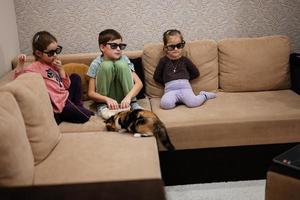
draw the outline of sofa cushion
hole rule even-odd
[[[192,89],[193,87],[194,92],[198,93],[202,90],[210,91],[218,89],[218,58],[217,43],[213,40],[202,40],[189,42],[185,46],[183,55],[187,57],[196,65],[200,72],[200,76],[196,79],[191,81]],[[152,97],[161,97],[163,93],[163,86],[159,84],[154,81],[153,76],[155,69],[160,59],[160,58],[164,56],[163,47],[163,43],[157,44],[147,44],[144,48],[142,57],[145,76],[146,88],[146,94]]]
[[[49,96],[43,79],[40,74],[34,73],[26,73],[21,75],[16,79],[0,88],[0,90],[4,91],[8,91],[13,94],[20,108],[25,123],[27,136],[31,145],[32,151],[34,156],[35,164],[36,164],[43,160],[52,150],[59,141],[61,135],[58,127],[55,121],[53,114],[53,110],[51,105]]]
[[[12,71],[14,70],[10,71],[4,75],[0,78],[0,87],[12,81],[13,79],[14,71]]]
[[[267,37],[253,38],[240,38],[224,39],[218,42],[219,53],[220,83],[220,88],[226,91],[262,91],[284,89],[288,89],[290,86],[289,63],[290,47],[289,38],[285,36],[265,36]]]
[[[130,61],[134,64],[134,68],[136,73],[141,80],[143,84],[143,86],[139,93],[138,93],[136,97],[138,98],[136,99],[141,99],[145,98],[145,82],[144,71],[142,63],[142,58],[140,57],[138,58],[130,58]]]
[[[73,73],[75,73],[79,75],[81,79],[82,85],[82,90],[83,94],[82,98],[83,100],[87,100],[88,98],[87,94],[88,88],[89,78],[86,74],[89,67],[89,66],[86,65],[81,63],[69,63],[64,65],[63,66],[64,70],[70,75]]]
[[[111,132],[89,132],[85,133],[76,133],[62,134],[62,138],[60,142],[48,158],[36,166],[34,185],[57,184],[82,183],[94,182],[121,181],[143,180],[154,179],[161,179],[158,155],[156,141],[154,137],[140,138],[136,138],[130,134]]]
[[[29,142],[26,135],[26,131],[24,121],[21,112],[17,103],[11,93],[5,92],[0,92],[0,114],[0,156],[0,186],[18,186],[33,185],[34,163],[33,156]]]
[[[193,108],[188,108],[183,105],[178,106],[174,109],[170,110],[163,110],[159,108],[159,98],[152,98],[150,101],[153,110],[166,125],[170,137],[176,149],[190,149],[199,148],[220,147],[249,145],[300,142],[300,106],[299,95],[290,90],[279,90],[277,91],[251,92],[238,93],[220,92],[217,93],[217,98],[208,101],[199,107]]]

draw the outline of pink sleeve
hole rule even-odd
[[[66,77],[63,79],[62,80],[64,86],[67,90],[70,86],[71,82],[68,74],[66,72]]]

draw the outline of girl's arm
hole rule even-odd
[[[63,84],[67,90],[70,86],[71,82],[69,77],[68,74],[67,74],[62,66],[62,64],[60,60],[59,59],[55,59],[52,64],[55,68],[56,67],[57,70],[59,74],[61,79],[62,79]]]
[[[13,77],[14,79],[18,77],[19,75],[23,73],[24,69],[24,65],[26,61],[26,56],[25,54],[21,54],[18,56],[18,60],[17,65],[14,71],[14,77]]]
[[[63,69],[61,61],[57,59],[55,59],[52,64],[56,67],[58,71],[61,78],[64,79],[67,77],[65,70]]]
[[[130,103],[131,103],[131,99],[137,95],[139,93],[143,86],[142,82],[138,76],[135,72],[132,72],[133,82],[134,80],[134,85],[132,89],[130,91],[121,102],[120,106],[121,108],[125,108],[129,107]]]
[[[98,102],[106,103],[109,109],[118,109],[119,107],[118,102],[115,100],[106,96],[100,94],[96,92],[96,79],[91,77],[90,78],[88,88],[88,97],[92,99],[93,101]]]
[[[200,75],[200,73],[197,67],[193,64],[191,60],[187,59],[186,60],[186,64],[188,72],[189,70],[190,80],[192,80],[196,78]]]
[[[164,84],[163,79],[163,68],[165,64],[165,62],[161,59],[159,62],[159,63],[156,68],[153,76],[154,80],[159,83],[163,85]]]

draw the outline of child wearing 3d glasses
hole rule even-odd
[[[95,59],[90,65],[87,75],[90,77],[88,93],[89,97],[97,103],[97,114],[103,118],[107,119],[119,112],[125,110],[143,109],[137,102],[136,96],[142,88],[143,85],[140,79],[135,72],[134,67],[127,56],[122,55],[122,50],[126,49],[126,44],[122,43],[122,36],[115,30],[111,29],[107,29],[99,33],[98,42],[100,50],[102,54]]]
[[[91,111],[83,107],[83,103],[81,100],[82,94],[81,77],[77,74],[72,74],[69,76],[62,67],[61,61],[56,56],[61,53],[62,47],[58,45],[57,40],[53,35],[46,31],[40,31],[35,34],[32,41],[33,54],[36,61],[28,66],[24,67],[26,60],[26,56],[22,54],[18,56],[18,63],[16,68],[14,71],[14,78],[15,78],[24,73],[32,72],[41,74],[45,82],[53,108],[55,120],[59,124],[63,121],[78,123],[82,123],[87,122],[94,113]]]
[[[216,97],[216,93],[202,91],[196,96],[193,91],[189,81],[197,78],[200,74],[196,66],[192,62],[192,61],[182,55],[182,51],[185,45],[185,42],[182,35],[180,31],[175,29],[166,31],[163,35],[164,49],[166,55],[160,59],[159,63],[154,73],[154,80],[159,83],[165,86],[164,90],[164,94],[161,99],[160,106],[163,109],[170,109],[174,108],[178,104],[182,103],[189,107],[196,107],[202,105],[206,100],[212,99]]]

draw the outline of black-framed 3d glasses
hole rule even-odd
[[[110,48],[113,49],[117,49],[119,47],[120,50],[124,50],[126,48],[127,44],[121,43],[120,44],[114,43],[106,43],[106,45],[110,45]]]
[[[174,45],[168,45],[164,47],[169,51],[171,51],[175,49],[175,48],[179,49],[183,49],[185,45],[185,41],[182,42]]]
[[[58,47],[54,50],[47,51],[43,51],[43,53],[47,54],[48,57],[51,57],[55,55],[55,54],[59,54],[63,51],[62,50],[63,47],[58,45]]]

